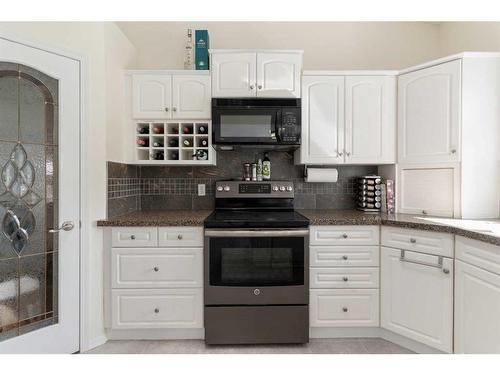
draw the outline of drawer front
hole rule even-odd
[[[379,288],[379,268],[375,267],[353,268],[342,267],[338,268],[310,268],[310,288],[323,288],[327,289],[334,288]]]
[[[379,289],[373,289],[357,290],[351,289],[327,289],[323,290],[310,290],[310,327],[375,327],[379,326]]]
[[[310,245],[379,245],[379,226],[344,226],[340,225],[334,226],[310,226]]]
[[[119,227],[115,228],[112,228],[112,247],[154,247],[158,246],[158,229],[154,227],[149,228],[133,227]]]
[[[436,255],[439,255],[452,258],[454,255],[454,244],[453,235],[448,233],[441,233],[426,231],[382,226],[381,233],[381,245],[394,248],[409,250]]]
[[[375,267],[379,265],[379,246],[314,246],[310,248],[310,263],[311,267]]]
[[[166,227],[164,228],[159,228],[159,246],[191,247],[203,247],[203,227]]]
[[[112,290],[112,329],[148,328],[203,328],[203,288],[197,289],[171,289],[159,290],[155,289],[147,290]]]
[[[112,288],[193,288],[202,287],[203,267],[203,252],[202,248],[157,248],[153,249],[149,248],[113,248],[111,260]]]
[[[476,266],[496,274],[500,276],[500,246],[497,246],[459,236],[455,236],[456,240],[455,244],[456,250],[456,258],[462,261]]]

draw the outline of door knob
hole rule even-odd
[[[71,231],[74,227],[74,223],[71,221],[66,221],[62,223],[62,224],[59,228],[55,229],[51,229],[50,228],[49,233],[57,233],[61,231]]]

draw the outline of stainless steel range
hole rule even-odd
[[[208,344],[292,343],[305,343],[309,341],[309,248],[308,219],[293,210],[294,185],[288,181],[255,182],[221,181],[216,183],[216,209],[205,221],[205,339]]]

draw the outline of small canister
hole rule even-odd
[[[243,166],[243,180],[246,181],[250,181],[251,179],[251,164],[249,163],[244,163]]]
[[[257,165],[256,163],[252,163],[251,165],[251,169],[252,173],[251,178],[252,181],[257,181]]]

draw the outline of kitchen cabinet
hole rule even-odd
[[[453,348],[453,259],[410,251],[381,247],[381,327],[450,354]]]
[[[137,119],[208,119],[211,117],[211,92],[210,77],[207,72],[202,74],[194,73],[186,73],[178,74],[158,72],[140,74],[136,73],[132,75],[132,118]]]
[[[345,81],[345,163],[352,164],[395,163],[396,151],[395,129],[396,125],[396,80],[395,76],[346,76]]]
[[[291,98],[300,98],[301,93],[300,80],[302,65],[302,51],[270,51],[228,50],[210,50],[210,57],[212,80],[212,97],[268,97]]]
[[[455,162],[460,160],[460,145],[459,141],[460,131],[461,71],[461,60],[452,61],[400,75],[398,79],[399,147],[399,163],[438,162]]]
[[[455,289],[455,333],[454,340],[456,353],[477,354],[495,353],[500,354],[500,293],[500,247],[467,238],[456,236]]]
[[[347,76],[325,72],[306,72],[302,79],[302,136],[301,149],[295,154],[300,164],[389,164],[395,162],[396,92],[396,79],[394,75],[365,75]]]
[[[402,213],[440,216],[445,217],[460,217],[460,184],[459,167],[451,165],[433,165],[419,164],[401,165],[396,166],[397,174],[397,190],[396,199],[397,211]]]

